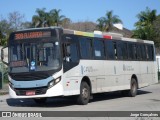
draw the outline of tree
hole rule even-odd
[[[158,47],[160,47],[160,14],[158,17],[157,15],[157,19],[153,22],[153,28],[155,37],[154,38],[155,45]]]
[[[9,38],[10,33],[17,30],[22,29],[26,28],[25,27],[24,25],[23,27],[24,21],[24,15],[20,14],[20,13],[16,11],[8,14],[8,18],[6,19],[5,19],[1,17],[0,22],[0,45],[6,45],[7,43],[7,41]]]
[[[53,20],[53,22],[55,26],[59,26],[59,23],[60,25],[65,17],[64,15],[60,15],[61,10],[60,9],[56,10],[58,9],[52,9],[49,14],[50,14],[50,16]]]
[[[6,45],[5,41],[4,40],[5,36],[3,34],[1,30],[0,32],[0,45]]]
[[[25,23],[24,21],[21,25],[22,30],[23,29],[32,28],[32,23],[27,21]]]
[[[34,15],[32,18],[32,23],[33,27],[42,27],[49,26],[49,13],[45,12],[46,9],[44,8],[42,9],[37,9],[36,11],[37,15]]]
[[[64,18],[62,21],[62,27],[67,29],[68,28],[69,28],[72,23],[71,19],[68,18]]]
[[[100,17],[102,18],[97,19],[98,24],[97,27],[98,27],[100,31],[104,31],[105,29],[104,25],[105,27],[105,18],[104,17]]]
[[[53,9],[48,12],[44,11],[47,9],[44,8],[42,9],[37,9],[36,11],[37,15],[34,15],[32,18],[32,23],[33,27],[46,27],[55,26],[59,26],[62,22],[62,21],[65,17],[64,15],[60,15],[61,10],[60,9],[56,10],[58,9]]]
[[[153,22],[155,21],[157,17],[156,14],[156,10],[151,10],[147,7],[145,11],[141,11],[137,16],[138,20],[139,19],[135,24],[136,30],[132,31],[134,32],[133,37],[135,38],[144,39],[153,40],[155,35],[154,34]]]
[[[16,12],[9,13],[8,18],[8,22],[10,23],[10,27],[15,30],[23,29],[21,27],[21,26],[24,21],[24,15],[19,13],[18,11],[14,11]]]
[[[3,20],[0,20],[0,45],[4,46],[5,45],[7,44],[7,41],[9,37],[9,35],[13,30],[11,27],[10,23],[5,19],[1,19]]]
[[[119,23],[123,23],[122,22],[119,18],[119,16],[115,15],[113,15],[113,11],[108,11],[105,16],[106,17],[102,17],[97,20],[98,24],[97,27],[101,30],[105,31],[109,31],[113,30],[113,24]]]
[[[156,16],[157,18],[156,14],[156,10],[151,10],[147,7],[145,11],[141,11],[137,16],[137,17],[139,20],[139,21],[135,23],[135,26],[139,28],[139,27],[143,27],[150,26],[152,25],[154,20],[156,20]]]

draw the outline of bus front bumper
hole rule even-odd
[[[39,98],[50,97],[59,96],[63,96],[63,88],[61,84],[59,83],[54,86],[48,89],[49,88],[45,88],[47,89],[45,93],[44,94],[40,94],[36,95],[37,94],[33,95],[35,94],[29,94],[28,96],[27,92],[33,92],[36,91],[31,89],[27,90],[23,89],[24,90],[20,90],[18,91],[23,92],[23,94],[17,95],[16,89],[14,89],[9,86],[9,94],[11,98]]]

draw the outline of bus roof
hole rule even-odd
[[[64,33],[67,34],[71,34],[83,36],[90,37],[104,38],[109,39],[119,40],[128,41],[137,42],[141,43],[145,43],[154,44],[154,42],[150,40],[144,40],[131,38],[127,38],[123,37],[123,35],[118,33],[106,32],[97,31],[91,32],[87,32],[79,31],[68,29],[63,29]]]
[[[74,30],[68,29],[64,29],[62,27],[58,27],[54,26],[52,27],[36,28],[32,28],[21,30],[16,31],[16,32],[25,31],[35,30],[50,29],[57,29],[55,28],[59,29],[63,29],[64,35],[65,34],[71,34],[83,36],[90,37],[104,38],[107,39],[121,40],[128,41],[136,42],[145,43],[154,44],[154,42],[150,40],[144,40],[131,38],[127,38],[123,37],[123,35],[118,33],[106,32],[97,31],[91,32],[86,32]]]

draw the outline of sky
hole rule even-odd
[[[30,21],[32,20],[32,16],[36,14],[36,12],[35,12],[37,8],[46,8],[47,13],[49,10],[54,9],[61,9],[61,14],[64,15],[69,18],[74,22],[83,21],[91,21],[96,22],[99,17],[105,16],[106,12],[112,10],[114,15],[118,15],[119,17],[123,22],[123,26],[128,29],[132,30],[136,27],[134,27],[134,23],[139,20],[135,16],[142,11],[144,11],[148,6],[151,10],[155,9],[157,10],[157,14],[160,14],[160,0],[1,0],[0,3],[0,14],[1,18],[7,18],[8,14],[17,11],[21,14],[25,14],[25,19],[26,21]]]

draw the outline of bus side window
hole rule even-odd
[[[112,41],[110,39],[109,41],[105,41],[105,45],[106,51],[107,59],[112,60],[114,60],[115,57],[114,52],[114,45]]]
[[[63,43],[62,48],[63,46],[63,58],[64,62],[78,62],[79,60],[77,49],[77,45],[74,43],[70,44],[72,43]]]
[[[91,59],[92,57],[92,39],[88,38],[90,39],[88,39],[84,37],[80,37],[79,39],[80,43],[80,48],[81,58],[84,59]]]
[[[148,61],[149,59],[149,52],[148,45],[145,45],[146,53],[146,57]]]
[[[118,59],[117,52],[117,42],[113,42],[114,47],[114,51],[115,59],[116,61]]]
[[[142,60],[141,48],[139,44],[137,44],[137,58],[138,60]]]
[[[118,58],[119,60],[123,60],[124,56],[124,45],[122,41],[118,41],[120,42],[117,42],[117,50]]]
[[[154,53],[153,46],[151,45],[146,46],[148,47],[148,50],[149,60],[152,61],[154,60]]]
[[[78,62],[79,60],[77,46],[77,44],[73,43],[75,44],[71,44],[70,50],[71,56],[71,62]]]
[[[133,54],[134,60],[137,60],[137,45],[135,44],[133,44]]]
[[[134,48],[134,47],[132,43],[128,43],[128,56],[129,60],[133,60],[134,58],[134,50],[133,52]]]
[[[124,60],[127,60],[128,58],[128,50],[127,43],[124,43],[124,48],[123,52]]]
[[[95,59],[104,59],[105,57],[104,53],[105,55],[104,48],[104,42],[101,40],[96,38],[95,40],[94,38],[94,45],[93,43],[94,47],[94,55]]]
[[[146,52],[145,45],[143,43],[141,46],[142,59],[144,61],[146,61]]]
[[[62,44],[63,52],[63,58],[64,62],[70,62],[70,44],[68,43],[64,43]]]

